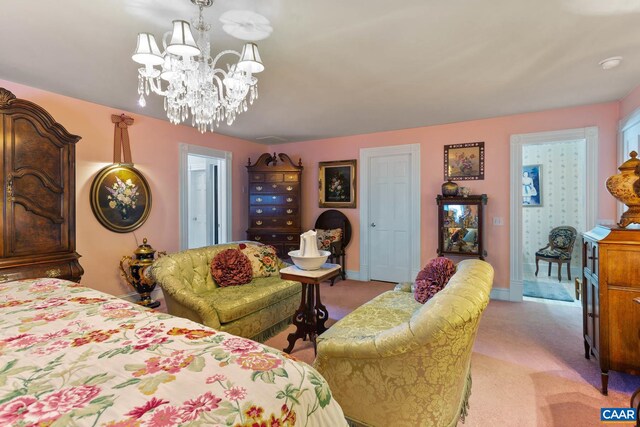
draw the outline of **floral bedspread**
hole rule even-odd
[[[293,426],[346,426],[342,410],[332,397],[326,382],[312,367],[285,354],[256,342],[211,329],[190,321],[150,310],[67,281],[55,279],[35,279],[0,284],[0,426],[255,426],[260,427]]]

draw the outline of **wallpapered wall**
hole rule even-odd
[[[531,268],[531,264],[535,264],[535,252],[547,244],[549,231],[556,226],[565,225],[573,226],[579,233],[586,231],[586,222],[584,209],[586,205],[586,146],[583,140],[536,145],[527,145],[523,147],[523,165],[541,165],[541,175],[540,192],[542,196],[542,207],[523,207],[523,246],[525,267]],[[579,270],[581,263],[580,238],[578,234],[575,242],[572,260],[572,270]],[[539,277],[546,275],[547,267],[547,262],[540,262],[540,270]],[[557,279],[557,271],[554,264],[551,276]],[[561,275],[566,279],[566,265]]]

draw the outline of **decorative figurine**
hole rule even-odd
[[[125,256],[121,259],[120,264],[121,273],[123,277],[140,295],[140,300],[137,304],[150,308],[157,308],[161,302],[152,300],[150,295],[156,285],[154,279],[151,277],[149,268],[156,259],[154,256],[157,251],[147,244],[147,239],[144,237],[143,242],[134,252],[135,260],[129,256]],[[158,258],[167,253],[163,252],[158,252]],[[124,267],[127,263],[127,268]]]

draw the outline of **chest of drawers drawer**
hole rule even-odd
[[[250,187],[251,194],[256,194],[254,195],[263,194],[297,194],[299,186],[299,183],[252,183]]]
[[[250,201],[251,207],[266,205],[272,205],[297,206],[297,202],[298,198],[297,195],[264,194],[266,195],[250,195]]]
[[[251,228],[299,228],[299,222],[297,218],[289,218],[291,219],[283,218],[257,217],[259,218],[251,218]]]
[[[255,217],[257,218],[263,216],[275,216],[296,217],[298,214],[298,207],[290,207],[268,206],[251,206],[249,214],[252,218]]]

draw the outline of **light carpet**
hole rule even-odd
[[[566,289],[562,283],[549,283],[526,280],[523,281],[524,288],[523,293],[524,296],[547,299],[572,302],[575,300]]]
[[[640,378],[612,371],[609,376],[609,396],[600,394],[600,373],[597,361],[584,359],[581,308],[532,302],[515,303],[492,300],[483,315],[474,348],[472,359],[473,382],[469,414],[464,426],[559,426],[566,427],[599,426],[599,412],[601,407],[617,407],[628,406],[631,393],[640,386]],[[329,326],[358,306],[383,292],[392,288],[392,284],[377,282],[360,282],[348,280],[336,282],[334,287],[321,283],[321,297],[330,314]],[[315,360],[311,343],[299,340],[291,354],[295,357],[311,364]],[[279,350],[287,345],[286,336],[296,328],[291,327],[271,339],[266,343]]]

